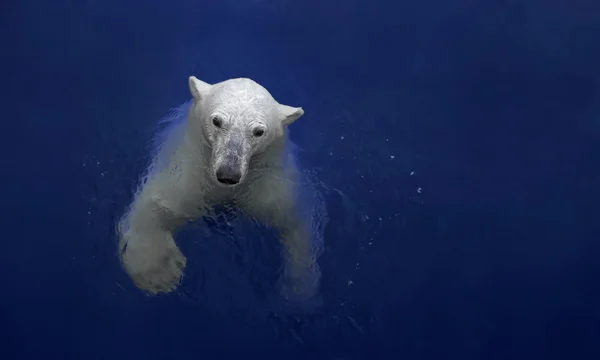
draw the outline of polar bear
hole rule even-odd
[[[153,294],[173,291],[180,284],[187,261],[174,240],[174,234],[187,222],[193,221],[206,214],[206,210],[225,201],[231,202],[248,215],[279,231],[283,254],[283,269],[280,284],[285,299],[311,299],[317,292],[320,273],[316,260],[319,252],[315,248],[311,233],[311,223],[303,213],[300,204],[300,185],[302,175],[289,153],[288,127],[305,113],[302,108],[279,104],[266,89],[251,79],[243,78],[232,79],[211,85],[191,76],[188,81],[192,100],[172,116],[173,125],[160,142],[151,164],[132,201],[117,227],[121,263],[137,287]]]

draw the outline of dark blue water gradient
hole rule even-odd
[[[427,2],[246,0],[209,1],[20,1],[3,2],[0,21],[3,122],[0,141],[3,171],[0,178],[4,235],[0,251],[0,358],[101,359],[221,358],[261,355],[273,358],[347,359],[521,359],[595,359],[600,356],[599,217],[598,207],[600,112],[600,10],[594,2],[571,1]],[[237,76],[249,76],[268,88],[281,103],[303,107],[307,114],[292,127],[291,139],[302,149],[297,160],[321,181],[329,218],[321,261],[323,309],[315,315],[290,317],[270,311],[268,297],[278,266],[278,249],[249,238],[274,239],[269,230],[242,223],[195,224],[181,234],[181,244],[190,261],[186,283],[179,293],[151,298],[135,290],[117,263],[113,224],[130,201],[138,179],[148,163],[157,119],[189,97],[186,79],[192,74],[210,83]]]

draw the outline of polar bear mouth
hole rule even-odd
[[[217,179],[221,184],[230,185],[235,185],[239,183],[240,182],[233,179],[227,178],[217,178]]]

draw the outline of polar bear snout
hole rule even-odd
[[[234,185],[238,184],[241,180],[242,176],[242,171],[241,166],[236,166],[234,162],[229,162],[219,166],[216,171],[216,178],[219,183],[226,185]]]
[[[242,182],[248,169],[248,157],[251,153],[251,149],[247,141],[243,136],[239,135],[232,131],[220,134],[220,138],[216,142],[213,148],[213,154],[212,167],[214,176],[219,184],[227,186],[233,186]]]

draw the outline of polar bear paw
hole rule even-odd
[[[157,239],[147,239],[150,241],[129,241],[122,253],[122,260],[125,267],[135,285],[139,288],[154,294],[171,292],[177,288],[181,281],[186,264],[186,258],[177,247],[170,234],[164,234],[169,238],[164,241],[151,241]]]
[[[288,308],[311,312],[322,305],[322,299],[319,293],[320,272],[317,266],[300,272],[282,274],[279,284],[280,295]]]

